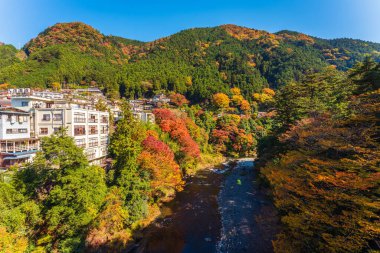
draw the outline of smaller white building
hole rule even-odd
[[[0,167],[8,167],[16,163],[20,163],[24,162],[29,161],[34,157],[39,147],[39,143],[38,139],[31,137],[30,132],[30,118],[29,113],[18,109],[9,107],[10,108],[0,108]]]
[[[48,108],[52,105],[54,100],[50,98],[39,97],[35,96],[15,96],[11,97],[11,106],[18,109],[26,111],[30,111],[31,109],[38,108]]]
[[[146,123],[153,123],[155,122],[155,118],[154,114],[150,111],[132,111],[133,116],[138,120],[139,120]]]

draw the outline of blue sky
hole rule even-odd
[[[96,28],[106,35],[110,34],[145,41],[149,41],[172,34],[181,30],[194,27],[206,27],[229,23],[274,32],[284,29],[293,30],[324,38],[348,37],[380,42],[380,0],[257,0],[208,0],[190,0],[186,1],[176,0],[134,0],[107,0],[0,0],[0,41],[20,47],[47,27],[59,22],[82,21]]]

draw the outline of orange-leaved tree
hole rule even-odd
[[[143,150],[138,158],[139,165],[141,169],[146,171],[150,174],[151,180],[150,182],[154,197],[158,198],[163,197],[174,195],[175,191],[182,190],[183,184],[182,175],[178,164],[176,163],[173,151],[171,150],[169,146],[154,136],[156,134],[149,134],[146,139],[142,142]]]

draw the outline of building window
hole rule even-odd
[[[84,123],[86,122],[85,113],[74,113],[74,122],[77,123]]]
[[[20,123],[27,122],[27,116],[17,116],[17,121]]]
[[[42,121],[50,121],[50,114],[43,114]]]
[[[89,147],[97,147],[98,145],[98,138],[90,138],[89,141]]]
[[[98,131],[97,126],[89,126],[89,134],[93,135],[94,134],[98,134]]]
[[[12,134],[27,133],[28,131],[28,129],[26,128],[16,129],[18,128],[15,128],[11,129],[6,129],[6,134]]]
[[[13,115],[7,115],[7,121],[9,122],[13,121],[14,120],[14,116],[13,119],[12,121],[12,116]]]
[[[18,132],[18,130],[16,129],[6,129],[6,133],[9,134],[17,134]]]
[[[29,102],[27,101],[22,101],[21,104],[22,107],[25,107],[29,106]]]
[[[101,151],[101,156],[106,156],[107,154],[107,149],[106,148],[102,148]]]
[[[77,146],[82,148],[86,148],[86,139],[76,139],[76,144]]]
[[[40,128],[40,134],[43,135],[47,135],[48,133],[48,128]]]
[[[101,126],[101,134],[108,134],[108,125],[106,126]]]
[[[96,153],[92,150],[90,150],[90,151],[86,153],[87,158],[88,160],[92,160],[96,158]]]
[[[89,117],[89,121],[87,122],[92,123],[97,123],[98,119],[97,120],[97,115],[95,114],[90,114]]]
[[[106,137],[107,138],[102,137],[101,140],[101,145],[103,146],[108,144],[108,138]]]
[[[85,135],[86,133],[85,126],[74,126],[74,135],[76,136]]]
[[[62,114],[61,113],[59,114],[54,114],[53,116],[53,120],[56,121],[62,121]]]
[[[101,118],[101,123],[108,123],[108,116],[102,115]]]
[[[60,127],[54,127],[53,132],[56,133],[62,128]]]

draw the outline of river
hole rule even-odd
[[[188,180],[184,190],[178,194],[173,200],[162,207],[162,217],[145,229],[144,234],[138,245],[132,252],[137,253],[215,253],[266,252],[273,252],[271,240],[272,241],[279,230],[277,213],[273,205],[260,187],[258,180],[258,173],[255,169],[253,160],[243,159],[238,161],[233,165],[220,169],[204,170]]]

